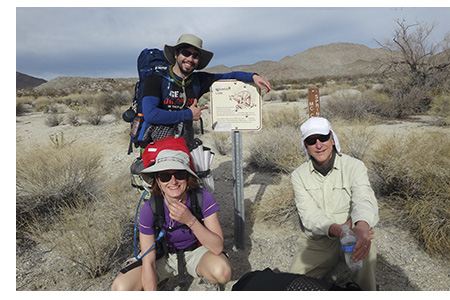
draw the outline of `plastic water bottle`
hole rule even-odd
[[[356,237],[353,232],[354,231],[350,230],[348,225],[344,225],[343,227],[342,225],[342,231],[340,235],[340,240],[344,253],[346,263],[348,267],[352,272],[355,271],[359,270],[363,265],[363,261],[361,260],[357,262],[355,262],[352,258],[353,253],[353,249],[356,244]]]
[[[142,113],[138,113],[136,117],[134,118],[131,129],[130,136],[132,137],[136,137],[137,134],[141,125],[143,119],[143,115]]]

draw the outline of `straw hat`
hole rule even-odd
[[[196,36],[192,34],[184,34],[179,37],[176,45],[171,46],[166,44],[164,47],[164,53],[166,58],[171,64],[175,64],[175,53],[178,48],[183,45],[187,45],[195,47],[200,53],[200,59],[198,64],[197,69],[200,70],[204,68],[208,65],[211,60],[213,56],[213,52],[208,51],[202,48],[203,43],[201,39]]]

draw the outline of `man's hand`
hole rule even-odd
[[[352,255],[353,260],[358,261],[363,259],[369,254],[371,246],[371,240],[374,239],[374,233],[373,228],[369,227],[368,223],[364,221],[358,221],[352,229],[356,237],[357,242],[353,250],[353,257]]]
[[[351,230],[352,226],[352,222],[350,218],[349,220],[342,224],[335,224],[337,223],[332,224],[329,228],[329,236],[334,236],[339,238],[342,230],[342,227],[345,225],[347,225]]]
[[[197,103],[198,103],[197,99],[195,99],[194,102],[189,108],[192,112],[193,116],[193,120],[196,121],[200,119],[202,111],[203,110],[208,108],[208,106],[197,107]]]
[[[256,74],[254,74],[253,77],[254,83],[262,90],[263,90],[265,86],[265,92],[268,93],[271,89],[270,84],[267,80],[260,76]]]

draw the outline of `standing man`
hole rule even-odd
[[[343,259],[343,255],[339,238],[343,225],[348,225],[355,233],[357,240],[353,255],[355,261],[363,260],[363,267],[352,274],[352,279],[364,290],[376,290],[375,274],[376,260],[376,249],[372,230],[379,220],[378,211],[378,204],[368,178],[367,169],[362,161],[341,153],[339,141],[328,120],[320,117],[311,117],[301,126],[302,146],[307,156],[307,161],[293,172],[291,178],[295,196],[295,201],[302,224],[303,233],[299,239],[300,251],[296,256],[291,267],[291,272],[318,278],[322,278]]]
[[[207,106],[198,107],[197,103],[201,96],[208,91],[213,82],[222,79],[234,79],[246,82],[253,82],[261,89],[265,88],[267,94],[271,88],[268,81],[255,73],[239,72],[233,72],[222,74],[215,74],[204,72],[193,72],[205,68],[213,57],[213,53],[202,48],[202,40],[193,34],[184,34],[179,37],[177,44],[171,46],[165,44],[164,51],[166,58],[172,65],[170,71],[171,90],[166,98],[162,100],[162,76],[155,74],[149,76],[145,82],[142,103],[144,119],[150,126],[146,128],[145,137],[147,141],[159,139],[169,135],[179,135],[185,138],[191,149],[194,140],[193,121],[199,120],[202,112]]]

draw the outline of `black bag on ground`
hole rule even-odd
[[[232,287],[232,291],[323,291],[356,290],[360,290],[359,286],[353,283],[348,283],[346,287],[344,288],[334,285],[323,280],[304,275],[280,272],[275,272],[268,268],[264,269],[266,270],[248,272],[237,281]]]

